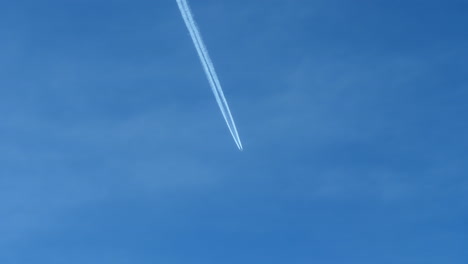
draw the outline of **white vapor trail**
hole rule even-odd
[[[240,138],[238,134],[236,126],[225,97],[222,88],[207,50],[192,14],[189,6],[186,0],[176,0],[180,11],[193,42],[207,77],[216,100],[232,136],[238,148],[241,150],[243,149]]]

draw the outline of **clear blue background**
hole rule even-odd
[[[227,263],[416,264],[468,264],[468,101],[468,1],[309,0],[192,0],[191,5],[219,75],[246,151],[238,151],[220,114],[187,31],[174,0],[69,0],[4,0],[0,2],[0,264],[72,264]]]

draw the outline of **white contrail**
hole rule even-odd
[[[178,6],[187,28],[189,32],[200,59],[214,95],[220,109],[228,127],[233,138],[236,144],[241,151],[243,149],[240,138],[238,134],[236,126],[223,92],[212,62],[210,58],[205,45],[201,37],[201,35],[195,22],[189,6],[186,0],[177,0]]]
[[[242,150],[242,145],[239,137],[237,131],[234,121],[231,114],[227,103],[223,93],[221,87],[212,63],[210,59],[207,51],[199,32],[190,10],[189,6],[185,0],[177,0],[178,5],[187,27],[189,31],[203,66],[211,87],[215,96],[217,102],[219,106],[230,131],[238,148]]]

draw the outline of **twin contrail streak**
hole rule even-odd
[[[201,35],[195,22],[189,6],[186,0],[177,0],[178,6],[187,28],[189,32],[207,77],[216,100],[232,136],[238,148],[241,150],[243,149],[240,138],[238,134],[236,126],[225,97],[220,83],[211,60],[208,53],[205,45],[201,37]]]

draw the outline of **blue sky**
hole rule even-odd
[[[402,264],[467,263],[468,211],[468,142],[467,135],[468,62],[467,0],[436,1],[250,0],[222,1],[216,0],[191,1],[191,5],[227,95],[245,150],[238,151],[220,114],[175,1],[114,0],[46,1],[17,0],[0,2],[0,263],[87,263],[138,264],[157,263],[324,263],[398,263]]]

